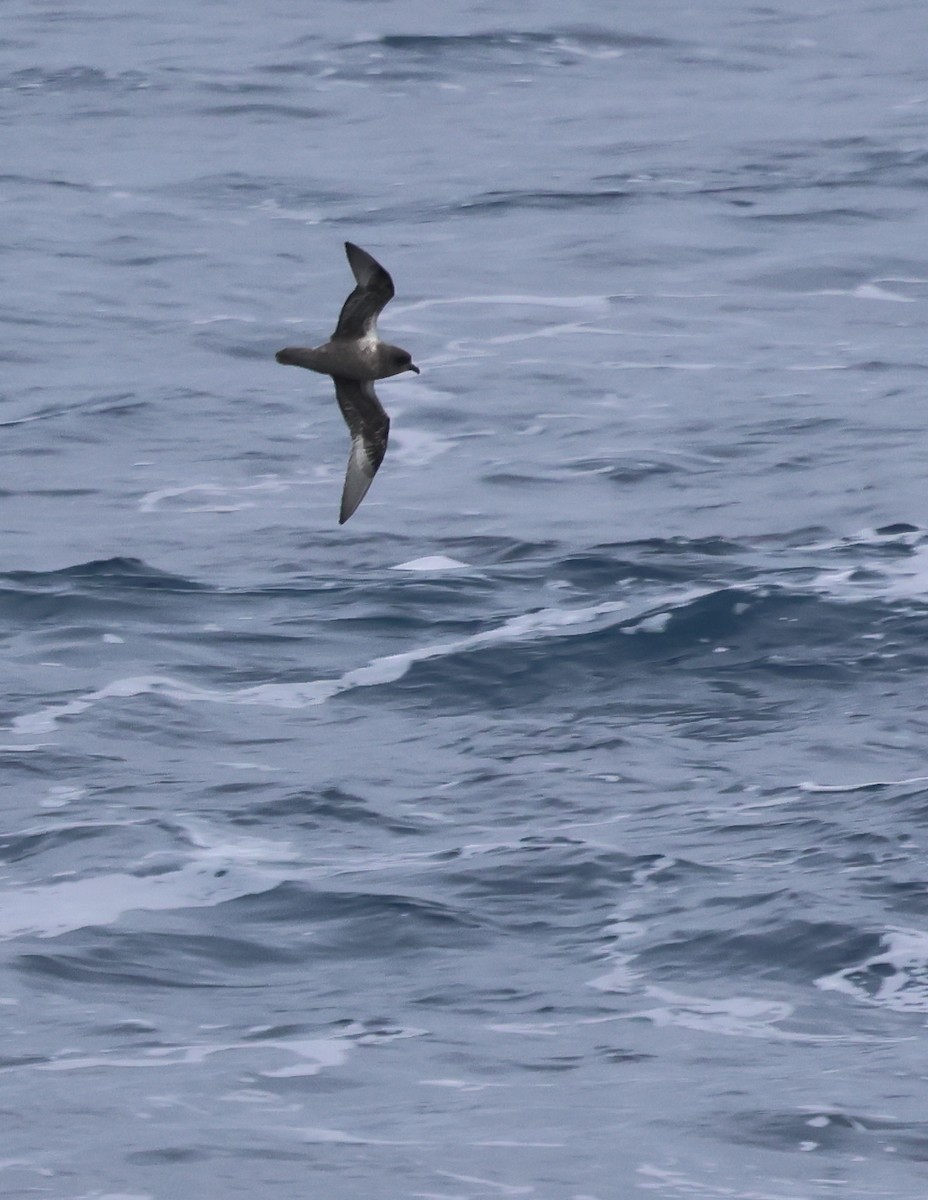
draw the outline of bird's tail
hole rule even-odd
[[[292,365],[326,373],[320,366],[317,351],[311,348],[301,347],[287,347],[276,352],[276,361],[284,365]]]

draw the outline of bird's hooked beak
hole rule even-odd
[[[420,374],[420,370],[416,365],[411,363],[406,369],[415,373],[418,375]]]

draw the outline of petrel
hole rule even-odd
[[[336,328],[329,341],[317,348],[287,347],[276,353],[278,363],[299,366],[332,377],[339,407],[350,432],[352,441],[340,509],[339,524],[346,522],[356,510],[369,488],[386,452],[390,421],[375,392],[372,382],[407,371],[419,372],[407,351],[379,340],[376,318],[395,293],[392,277],[370,254],[351,242],[345,242],[346,254],[357,284],[343,305]]]

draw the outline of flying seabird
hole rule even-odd
[[[375,393],[373,382],[407,371],[419,372],[408,351],[379,340],[376,323],[379,314],[395,293],[392,277],[370,254],[351,242],[345,242],[346,254],[357,284],[343,305],[336,328],[329,341],[317,348],[287,347],[276,353],[278,363],[303,367],[332,377],[339,406],[350,432],[352,440],[341,504],[339,525],[350,519],[367,492],[386,452],[390,421]]]

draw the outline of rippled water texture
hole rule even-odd
[[[9,0],[0,25],[0,358],[0,632],[2,1134],[0,1190],[5,1200],[408,1200],[608,1200],[640,1194],[667,1200],[924,1200],[928,1154],[928,809],[926,375],[928,38],[922,3],[767,4],[382,2],[56,3]],[[348,440],[327,379],[276,366],[276,348],[326,337],[349,287],[346,238],[374,252],[397,282],[381,326],[423,369],[378,385],[393,422],[385,465],[351,523],[336,525]]]

